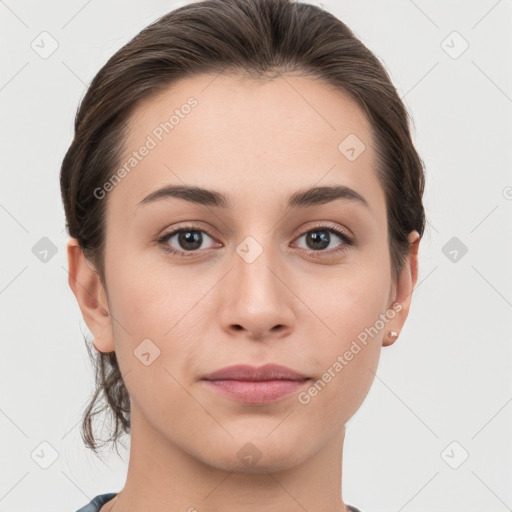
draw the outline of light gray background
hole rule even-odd
[[[409,318],[395,346],[384,348],[377,376],[365,403],[348,424],[344,455],[343,493],[346,502],[366,512],[404,511],[501,512],[512,508],[512,439],[511,318],[512,120],[512,0],[426,2],[409,0],[377,1],[323,1],[324,7],[346,22],[385,65],[413,117],[414,141],[426,165],[425,203],[429,224],[420,248],[420,272]],[[124,483],[128,454],[121,460],[114,454],[104,464],[84,449],[79,433],[80,415],[92,391],[93,377],[81,333],[87,329],[67,283],[66,236],[58,179],[61,161],[70,142],[75,112],[85,87],[109,56],[151,21],[184,2],[162,1],[4,1],[0,2],[0,97],[2,126],[0,219],[2,236],[0,287],[1,346],[0,369],[0,512],[75,511],[99,493],[118,491]],[[43,263],[31,250],[45,236],[58,248],[56,254]],[[44,30],[59,43],[56,51],[45,60],[31,47],[32,41],[48,49],[50,40],[40,41]],[[451,261],[453,236],[467,247],[467,253]],[[58,459],[45,470],[39,465],[51,462],[53,448]],[[454,58],[466,40],[470,47]]]

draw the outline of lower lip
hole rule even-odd
[[[251,381],[225,380],[204,380],[211,388],[220,393],[231,397],[241,402],[255,404],[261,404],[273,402],[283,398],[301,388],[309,379],[299,381],[287,380]]]

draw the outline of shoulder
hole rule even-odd
[[[99,512],[100,508],[107,502],[115,497],[117,493],[107,493],[105,494],[98,495],[91,500],[88,504],[76,511],[77,512]]]

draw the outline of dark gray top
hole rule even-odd
[[[100,508],[107,502],[115,497],[117,493],[108,493],[99,495],[92,499],[90,503],[79,509],[77,512],[99,512]],[[350,512],[361,512],[360,510],[350,505],[346,505],[349,511]]]
[[[77,512],[99,512],[100,508],[108,501],[114,498],[117,493],[105,493],[107,494],[102,494],[95,497],[86,505],[78,510]]]

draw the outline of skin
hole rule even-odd
[[[258,83],[232,75],[198,76],[176,82],[167,90],[139,105],[131,119],[132,130],[126,141],[126,156],[141,146],[154,128],[193,95],[199,103],[107,196],[105,288],[73,238],[68,243],[69,282],[99,351],[116,353],[131,401],[131,445],[127,481],[117,500],[103,505],[102,512],[197,510],[201,512],[239,512],[346,511],[340,487],[345,424],[359,408],[371,387],[382,347],[393,343],[389,330],[400,332],[406,319],[417,274],[418,232],[410,233],[411,250],[401,275],[393,281],[387,239],[385,196],[374,170],[376,163],[369,123],[361,109],[346,95],[310,77],[286,75]],[[317,381],[367,326],[372,326],[396,302],[403,307],[308,404],[299,403],[296,393],[268,405],[247,405],[214,392],[200,380],[207,373],[239,362],[257,366],[270,362],[285,365]],[[165,184],[194,185],[222,192],[235,202],[232,210],[194,204],[174,197],[137,207],[140,200]],[[285,198],[298,189],[335,184],[350,186],[367,200],[368,208],[356,201],[342,200],[306,208],[285,209]],[[185,227],[192,221],[206,231],[192,258],[167,254],[156,239],[174,227]],[[341,252],[332,251],[346,243],[333,233],[323,253],[306,236],[328,223],[348,232],[358,241]],[[356,160],[350,161],[337,149],[340,142],[353,132],[367,147]],[[161,354],[147,367],[133,353],[147,337],[159,348]],[[248,235],[254,238],[264,251],[250,264],[235,251]],[[236,454],[250,441],[262,457],[250,466]],[[190,247],[175,236],[164,243],[184,252]]]

